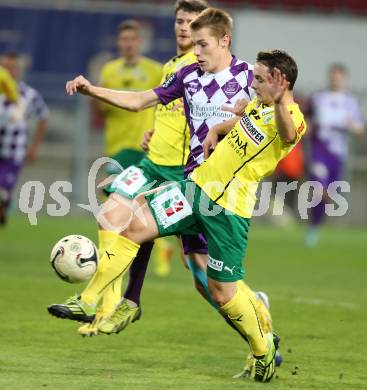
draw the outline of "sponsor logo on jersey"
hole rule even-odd
[[[174,187],[164,191],[155,197],[150,203],[151,206],[155,212],[155,215],[160,225],[166,228],[178,222],[188,216],[192,214],[192,210],[188,202],[178,187]]]
[[[235,95],[238,91],[240,87],[237,81],[230,81],[225,84],[223,89],[227,95]]]
[[[208,259],[208,267],[209,267],[217,271],[222,271],[223,267],[223,261],[222,261],[212,258],[209,254]]]
[[[272,120],[274,116],[274,108],[272,107],[266,107],[260,111],[260,115],[263,119],[263,123],[265,124],[269,124]]]
[[[221,106],[210,104],[199,105],[192,101],[191,100],[189,104],[190,108],[190,113],[192,118],[198,120],[205,120],[210,117],[214,117],[226,119],[229,119],[233,117],[233,114],[229,112],[223,111],[221,110]]]
[[[260,114],[262,117],[267,115],[269,114],[273,114],[274,110],[274,108],[272,107],[267,107],[263,109],[260,112]]]
[[[267,138],[266,134],[259,129],[250,119],[246,114],[242,119],[241,118],[240,124],[245,133],[252,143],[258,146]]]
[[[167,88],[171,85],[172,85],[174,81],[175,81],[177,77],[175,73],[174,73],[170,75],[168,75],[166,79],[162,85],[163,88]]]
[[[193,94],[197,93],[200,88],[200,84],[198,80],[194,80],[189,82],[187,88],[186,86],[187,91]]]
[[[248,142],[244,141],[236,129],[237,128],[233,128],[227,137],[227,141],[234,151],[237,154],[242,158],[246,156],[247,150]]]

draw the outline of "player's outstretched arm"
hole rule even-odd
[[[270,86],[270,92],[272,95],[274,103],[274,107],[275,119],[279,135],[283,142],[288,143],[293,143],[296,138],[296,133],[295,126],[288,108],[288,104],[293,103],[293,99],[291,93],[288,89],[290,83],[287,80],[285,74],[282,74],[278,68],[274,68],[273,75],[269,74],[268,79]]]
[[[140,92],[124,91],[118,91],[92,85],[87,79],[82,76],[79,76],[74,79],[66,83],[66,92],[71,96],[76,92],[93,97],[108,104],[131,111],[140,111],[153,106],[159,103],[158,97],[153,90],[149,90]]]

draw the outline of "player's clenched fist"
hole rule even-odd
[[[77,92],[88,95],[91,84],[86,78],[81,75],[79,75],[74,79],[70,81],[67,81],[66,86],[66,90],[67,94],[71,96],[75,93]]]

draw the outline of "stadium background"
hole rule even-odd
[[[88,99],[78,97],[70,98],[64,92],[65,81],[79,73],[86,74],[94,80],[102,63],[115,55],[114,41],[116,25],[126,18],[136,18],[143,22],[146,39],[145,54],[163,62],[174,54],[172,1],[141,2],[137,1],[98,1],[78,0],[36,1],[0,0],[0,52],[14,50],[22,54],[25,66],[25,80],[41,92],[50,108],[50,127],[38,162],[25,168],[18,187],[29,180],[40,180],[47,188],[56,180],[71,180],[74,192],[67,194],[73,205],[71,216],[60,218],[41,217],[37,226],[31,226],[15,204],[8,228],[0,232],[0,299],[2,315],[0,325],[0,389],[60,389],[67,386],[73,389],[126,388],[152,389],[221,388],[243,388],[244,384],[227,380],[240,368],[245,355],[238,350],[238,339],[194,293],[189,278],[178,261],[174,263],[173,275],[163,281],[150,274],[143,294],[145,314],[142,321],[117,338],[97,338],[89,343],[75,335],[75,325],[49,318],[45,310],[46,305],[74,292],[73,287],[57,281],[47,263],[50,247],[60,236],[75,232],[96,238],[93,220],[90,215],[80,218],[82,211],[76,203],[87,203],[86,178],[91,162],[103,152],[103,136],[99,124],[91,117]],[[271,385],[276,389],[363,389],[367,382],[364,351],[367,298],[365,283],[366,267],[364,242],[367,230],[367,138],[366,134],[353,143],[347,169],[352,191],[348,197],[349,211],[345,217],[331,219],[319,247],[307,251],[303,246],[304,224],[277,229],[266,223],[254,229],[248,256],[249,284],[269,292],[277,328],[283,337],[282,351],[285,358],[284,366],[279,372],[279,381]],[[235,24],[233,52],[252,63],[259,49],[281,48],[290,52],[297,60],[301,71],[296,93],[302,97],[324,86],[327,66],[334,61],[345,63],[350,70],[352,90],[359,96],[366,120],[367,104],[367,83],[364,75],[367,56],[363,46],[367,31],[367,3],[362,0],[277,0],[210,2],[231,11]],[[46,204],[51,200],[46,197],[41,214],[46,214]],[[245,388],[259,388],[248,383]]]

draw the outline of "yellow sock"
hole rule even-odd
[[[121,276],[120,276],[104,290],[102,304],[100,308],[104,314],[105,315],[112,313],[115,309],[117,304],[121,301],[121,293],[122,281],[123,277]]]
[[[261,327],[261,326],[255,307],[254,303],[249,294],[246,293],[244,289],[237,288],[237,291],[230,301],[220,308],[229,318],[236,327],[243,335],[247,337],[253,355],[257,356],[261,356],[266,354],[268,350],[266,335]]]
[[[254,304],[260,323],[262,328],[265,333],[272,333],[273,331],[272,322],[272,318],[269,310],[261,299],[257,297],[254,291],[250,289],[250,288],[243,280],[237,281],[237,287],[246,293]]]
[[[163,277],[167,276],[170,272],[171,268],[171,259],[173,252],[172,246],[166,238],[159,238],[154,241],[154,246],[155,252],[154,256],[155,268],[155,273],[159,276]]]
[[[111,313],[115,309],[116,305],[120,302],[121,298],[122,275],[112,283],[104,290],[102,304],[100,308],[104,315]],[[111,246],[113,242],[116,238],[114,234],[110,234],[110,231],[100,230],[98,231],[99,243],[99,253],[101,258],[103,253]]]
[[[130,266],[138,251],[140,246],[132,241],[114,232],[106,232],[111,243],[101,256],[97,271],[82,294],[81,297],[82,301],[89,304],[97,304],[106,288],[112,283],[122,276]]]
[[[99,249],[98,247],[99,253],[99,257],[101,258],[104,252],[113,242],[116,238],[114,234],[110,234],[112,233],[110,231],[100,230],[98,232]]]

